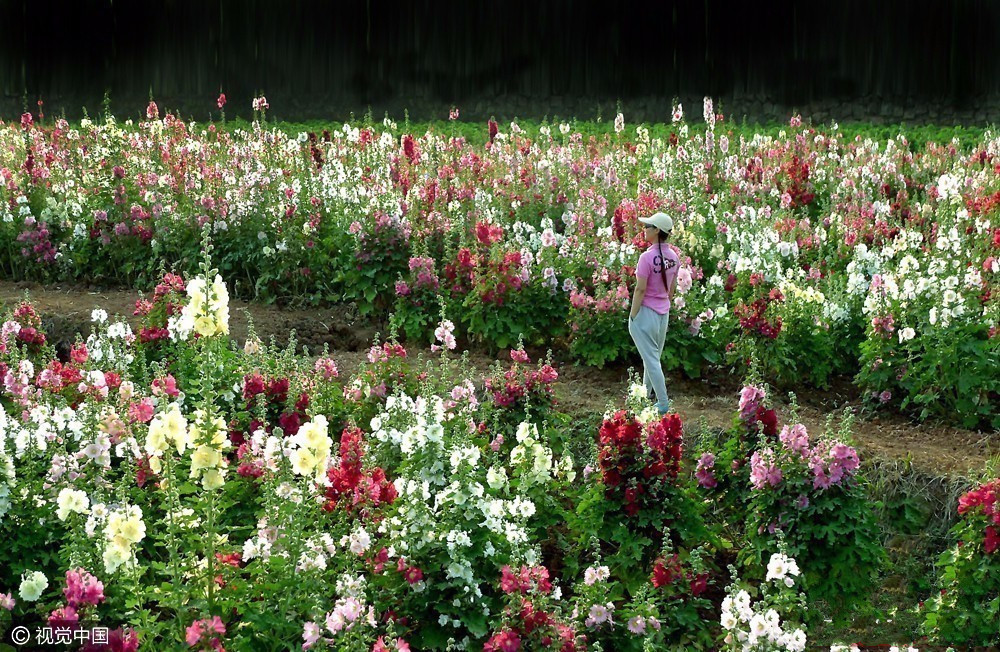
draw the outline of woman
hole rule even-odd
[[[640,255],[636,270],[636,284],[628,324],[629,331],[643,361],[643,381],[648,394],[655,393],[658,411],[661,415],[669,412],[669,404],[661,362],[661,356],[668,327],[670,303],[675,291],[680,262],[679,257],[672,247],[664,245],[673,227],[672,218],[660,211],[647,218],[638,218],[645,226],[644,232],[645,240],[651,245]]]

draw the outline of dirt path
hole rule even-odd
[[[941,423],[915,423],[897,414],[857,420],[853,433],[862,453],[896,459],[910,458],[914,465],[931,474],[963,474],[980,470],[991,456],[1000,453],[1000,434],[971,431]],[[294,329],[299,342],[315,354],[326,344],[343,371],[351,375],[360,363],[377,329],[358,317],[350,308],[292,309],[231,301],[231,335],[240,343],[246,340],[249,313],[257,333],[266,340],[273,335],[279,343],[287,341],[288,332]],[[125,290],[99,290],[58,285],[54,286],[0,281],[0,308],[20,300],[27,291],[45,319],[47,332],[56,340],[72,341],[75,332],[87,329],[91,311],[98,307],[131,319],[137,293]],[[563,409],[572,414],[602,412],[610,402],[620,402],[628,377],[627,367],[597,369],[565,363],[557,365],[560,374],[555,393]],[[735,380],[725,376],[700,380],[669,378],[668,383],[673,406],[691,426],[703,419],[708,427],[723,428],[729,425],[734,415],[739,387]],[[828,391],[803,390],[798,397],[800,419],[811,433],[822,432],[829,414],[849,406],[857,408],[861,405],[853,388],[848,383]],[[474,353],[469,358],[478,373],[484,375],[495,359]],[[778,401],[779,417],[786,413],[784,401]]]

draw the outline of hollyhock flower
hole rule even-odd
[[[759,490],[768,485],[774,487],[781,483],[782,477],[782,472],[775,460],[774,453],[770,448],[766,448],[761,451],[755,451],[751,457],[751,468],[750,481],[754,488]]]
[[[708,585],[708,573],[700,573],[691,578],[689,587],[693,596],[698,596],[707,591]]]
[[[598,567],[588,567],[585,572],[585,584],[589,586],[599,581],[606,581],[610,575],[609,567],[605,566],[600,566]]]
[[[714,475],[715,456],[711,453],[704,453],[698,460],[695,476],[698,480],[700,486],[707,488],[714,488],[718,483]]]
[[[680,565],[679,555],[675,554],[667,558],[658,558],[654,565],[651,581],[654,587],[659,588],[672,584],[683,576]]]
[[[154,415],[154,407],[150,399],[145,398],[137,402],[134,402],[129,405],[128,412],[130,421],[134,423],[149,423],[152,419]]]
[[[517,633],[513,630],[508,629],[494,634],[484,645],[483,652],[517,652],[521,646],[521,640]]]
[[[49,625],[59,627],[74,626],[79,623],[79,615],[76,608],[70,605],[66,605],[51,612],[47,620]]]
[[[322,631],[319,625],[315,622],[309,621],[304,624],[303,631],[303,649],[306,650],[311,648],[318,642],[322,635]]]
[[[748,385],[741,390],[739,404],[740,418],[745,421],[756,414],[759,404],[766,396],[764,390],[752,385]]]
[[[632,633],[638,635],[644,634],[646,629],[646,622],[644,617],[640,616],[635,616],[628,620],[628,630]]]
[[[450,320],[443,320],[435,330],[434,335],[437,340],[445,345],[448,350],[454,350],[456,346],[456,342],[453,333],[455,326]]]
[[[150,101],[147,107],[146,111],[146,115],[148,120],[155,120],[159,118],[159,113],[157,105],[154,101]]]
[[[606,622],[612,622],[612,616],[614,609],[613,603],[609,603],[603,604],[595,604],[590,607],[585,623],[587,627],[598,627]]]
[[[176,398],[180,393],[176,383],[176,379],[170,374],[166,376],[154,379],[151,386],[151,391],[154,396],[167,396],[171,398]]]
[[[69,605],[75,607],[85,604],[95,606],[105,600],[103,583],[82,568],[66,571],[66,586],[63,591]]]
[[[800,454],[804,456],[809,448],[809,441],[808,434],[804,425],[800,424],[796,424],[791,426],[787,425],[782,428],[779,439],[786,449]]]
[[[220,94],[217,99],[217,107],[221,110],[225,105],[227,101],[226,96],[224,93],[220,93]]]
[[[756,415],[756,420],[761,426],[763,434],[769,437],[773,437],[777,435],[777,415],[775,410],[759,406]]]
[[[225,635],[226,631],[225,625],[218,616],[214,616],[210,619],[205,619],[195,620],[186,630],[186,641],[188,645],[192,647],[203,642],[207,643],[214,648],[219,641],[216,635],[221,636]]]
[[[19,593],[22,599],[28,602],[36,602],[48,586],[48,580],[42,572],[38,571],[34,572],[21,576],[21,583],[19,589]]]
[[[0,609],[5,609],[11,611],[14,607],[16,603],[12,596],[12,592],[9,592],[5,594],[0,594]]]
[[[331,358],[326,357],[317,359],[314,365],[314,371],[320,375],[324,380],[328,381],[340,376],[336,362]]]
[[[987,526],[985,530],[984,549],[985,553],[990,554],[994,553],[1000,546],[1000,528],[992,526]]]

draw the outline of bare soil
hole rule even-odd
[[[980,471],[991,457],[1000,454],[1000,433],[972,431],[943,422],[917,423],[899,414],[880,414],[861,418],[854,424],[854,437],[863,454],[893,459],[910,459],[915,467],[934,475],[964,475]],[[295,309],[233,300],[231,304],[231,335],[239,343],[245,342],[251,320],[256,334],[266,341],[273,336],[280,345],[287,342],[288,334],[294,330],[299,344],[315,355],[326,345],[344,373],[351,374],[362,361],[379,325],[359,317],[352,307]],[[77,332],[88,332],[91,310],[99,307],[137,322],[132,314],[138,293],[130,290],[112,290],[63,285],[44,286],[39,284],[0,281],[0,308],[24,298],[26,290],[44,318],[46,330],[55,342],[72,343]],[[738,380],[720,371],[716,376],[695,380],[674,377],[667,379],[672,405],[689,425],[702,423],[715,429],[730,426],[734,413],[739,389]],[[604,411],[610,404],[619,403],[627,384],[629,368],[623,365],[600,369],[566,363],[557,365],[560,375],[555,394],[563,410],[577,416]],[[860,412],[861,404],[857,392],[848,379],[841,379],[829,390],[804,389],[798,394],[799,416],[810,432],[821,432],[830,414],[841,414],[845,406]],[[475,352],[469,358],[478,373],[485,374],[495,358]],[[786,413],[787,401],[777,400],[779,417]]]

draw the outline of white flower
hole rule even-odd
[[[635,383],[631,385],[630,384],[629,393],[630,398],[637,399],[644,399],[648,397],[648,392],[646,387],[642,384],[638,383]]]
[[[749,633],[751,640],[753,640],[765,636],[769,628],[764,616],[760,614],[756,614],[750,619],[749,626]]]
[[[721,618],[721,626],[726,630],[731,630],[737,626],[738,622],[735,616],[729,611],[723,611]]]
[[[49,584],[47,579],[43,573],[39,571],[34,571],[26,576],[22,575],[22,580],[19,589],[19,593],[22,599],[29,602],[37,601]]]
[[[99,308],[92,311],[91,318],[93,322],[98,323],[103,323],[107,321],[108,317],[108,313],[104,310]]]
[[[805,633],[802,629],[797,629],[793,631],[786,633],[784,642],[785,648],[791,652],[802,652],[805,648],[807,641],[807,637]]]
[[[371,544],[371,540],[370,536],[362,526],[347,538],[346,544],[342,539],[341,545],[347,545],[353,554],[360,555],[367,551]]]
[[[788,571],[788,558],[784,555],[780,553],[774,553],[771,557],[767,567],[766,581],[783,579]]]
[[[89,505],[89,499],[84,491],[68,488],[64,488],[60,492],[57,498],[57,516],[61,521],[65,521],[70,513],[85,513]]]
[[[915,337],[915,330],[911,327],[905,327],[899,331],[899,339],[900,343],[911,340]]]

